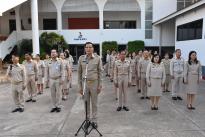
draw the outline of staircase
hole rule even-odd
[[[12,49],[13,49],[17,42],[17,32],[15,31],[13,31],[6,40],[0,43],[0,58],[3,60],[7,55],[11,53]]]

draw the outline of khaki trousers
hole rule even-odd
[[[140,84],[141,89],[142,97],[147,97],[147,88],[146,75],[145,73],[141,73],[141,77],[140,82],[141,86]]]
[[[85,95],[85,102],[87,99],[87,107],[88,119],[90,119],[90,115],[93,115],[92,116],[92,122],[97,122],[97,111],[98,95],[97,90],[98,86],[98,82],[96,81],[87,81],[87,91]],[[92,113],[90,114],[90,106],[92,106]]]
[[[60,78],[58,79],[50,79],[50,86],[51,96],[53,107],[53,108],[58,107],[60,107],[61,101],[61,97],[62,85],[60,83],[61,79]]]
[[[127,97],[128,83],[128,75],[120,75],[122,76],[118,76],[118,80],[119,92],[119,107],[123,107],[123,106],[127,107]]]
[[[183,77],[180,77],[174,76],[174,79],[172,79],[172,97],[175,97],[180,96],[180,92],[182,91],[183,85]]]
[[[23,87],[23,83],[21,82],[17,84],[11,84],[12,90],[12,95],[14,102],[16,106],[16,108],[24,108],[24,96]]]
[[[29,99],[34,99],[36,96],[37,89],[35,79],[35,75],[29,75],[31,76],[27,76],[27,89],[29,97]]]

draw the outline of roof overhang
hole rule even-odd
[[[158,25],[165,22],[175,18],[183,14],[185,14],[185,13],[195,9],[205,4],[205,0],[202,0],[198,2],[193,4],[194,5],[190,5],[190,6],[183,9],[175,12],[171,14],[170,14],[167,16],[155,22],[153,22],[153,25]]]
[[[0,15],[1,17],[3,13],[21,4],[26,1],[28,0],[0,0]]]

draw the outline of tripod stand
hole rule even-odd
[[[86,59],[85,63],[86,61],[86,64],[85,75],[83,79],[83,98],[85,102],[85,119],[77,131],[75,135],[76,137],[80,131],[81,130],[83,130],[84,134],[84,137],[85,137],[90,134],[92,130],[96,130],[101,137],[102,135],[98,130],[96,126],[95,128],[95,125],[91,123],[91,122],[88,118],[88,112],[87,108],[88,104],[87,97],[88,99],[87,83],[87,79],[88,63],[88,59]],[[88,128],[91,127],[90,129]],[[90,106],[90,103],[89,104]]]

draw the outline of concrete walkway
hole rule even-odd
[[[186,100],[173,102],[169,93],[164,94],[160,102],[160,111],[151,111],[150,108],[149,101],[143,101],[139,99],[140,95],[136,92],[135,87],[132,87],[127,91],[129,100],[128,102],[130,110],[129,112],[122,111],[116,113],[117,103],[115,100],[113,88],[113,83],[110,83],[108,79],[104,77],[103,90],[99,97],[99,112],[98,117],[99,129],[102,133],[104,137],[205,137],[205,84],[203,81],[200,85],[200,91],[196,103],[196,111],[191,111],[186,109]],[[0,85],[0,137],[73,137],[76,131],[84,119],[84,109],[82,99],[77,93],[77,89],[76,80],[77,76],[75,71],[74,75],[73,86],[70,92],[68,101],[62,103],[63,109],[61,113],[55,113],[53,114],[49,113],[51,106],[50,92],[46,89],[44,94],[39,96],[38,97],[37,103],[26,103],[25,109],[25,113],[10,113],[14,106],[12,101],[10,88],[9,84],[4,84]],[[89,137],[97,137],[98,135],[94,130]],[[79,137],[83,137],[82,131],[79,135]]]

